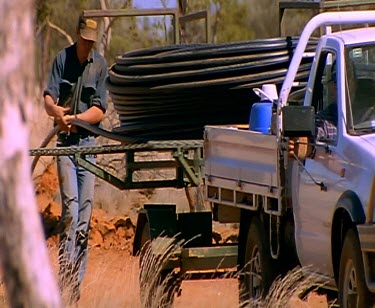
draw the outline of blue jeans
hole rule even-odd
[[[59,259],[60,263],[60,283],[65,284],[74,284],[79,294],[79,287],[82,281],[86,269],[88,254],[88,233],[90,226],[90,221],[92,213],[94,192],[95,176],[84,168],[77,165],[74,161],[74,156],[58,156],[57,161],[57,167],[62,203],[61,225]],[[91,146],[95,145],[95,138],[91,136],[74,141],[70,146]],[[95,156],[86,156],[87,160],[95,164],[96,159]],[[69,145],[65,143],[64,146]],[[65,279],[69,280],[61,281]]]

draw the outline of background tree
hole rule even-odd
[[[60,295],[51,268],[39,214],[37,208],[30,171],[30,162],[28,153],[29,143],[29,133],[28,124],[34,92],[34,73],[32,69],[34,60],[33,1],[29,0],[0,0],[0,36],[2,43],[2,51],[0,55],[0,64],[2,68],[0,72],[0,150],[1,154],[0,167],[0,260],[8,299],[11,307],[61,307]]]
[[[244,26],[249,17],[247,14],[249,5],[248,1],[244,0],[196,0],[194,1],[187,1],[186,13],[188,14],[202,10],[207,10],[210,16],[210,26],[211,38],[210,42],[219,43],[248,40],[253,39],[255,35],[253,29]],[[194,43],[205,41],[205,25],[203,20],[186,24],[185,29],[185,34],[187,42]]]
[[[212,35],[210,42],[221,43],[272,37],[278,36],[278,2],[273,0],[175,0],[160,0],[160,6],[169,8],[180,6],[180,11],[187,14],[202,10],[208,10],[210,17],[210,30]],[[75,40],[76,24],[79,14],[85,9],[124,9],[133,7],[133,1],[129,0],[68,0],[64,1],[44,0],[36,0],[36,41],[38,46],[37,61],[37,75],[40,87],[43,88],[53,58],[57,52]],[[115,57],[129,51],[173,43],[172,21],[170,17],[135,17],[104,18],[99,19],[102,40],[97,44],[97,48],[106,58],[109,64],[114,63]],[[184,41],[188,43],[201,43],[206,41],[204,20],[187,23],[184,30]],[[288,26],[294,30],[294,24],[297,19],[294,17],[288,20]]]
[[[275,37],[279,36],[278,1],[272,0],[160,0],[160,7],[179,7],[182,14],[188,14],[202,10],[208,10],[210,17],[210,26],[211,36],[210,43],[222,43]],[[120,9],[133,8],[136,2],[132,0],[67,0],[63,1],[49,0],[36,0],[36,42],[38,46],[37,61],[37,76],[41,89],[44,85],[52,60],[56,53],[75,39],[76,23],[79,15],[83,10],[92,9]],[[172,20],[168,17],[135,17],[103,18],[99,19],[102,40],[97,45],[98,50],[104,55],[110,65],[114,63],[115,57],[129,51],[173,43]],[[313,12],[308,10],[286,10],[282,27],[287,35],[299,35],[307,20],[312,16]],[[183,37],[183,42],[190,43],[201,43],[206,41],[205,21],[201,20],[187,23],[181,33]]]

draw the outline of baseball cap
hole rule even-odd
[[[97,23],[95,20],[91,19],[84,18],[83,16],[80,16],[79,20],[78,29],[81,36],[86,40],[92,41],[96,42],[97,40],[98,33],[97,28]]]

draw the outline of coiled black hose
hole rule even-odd
[[[132,51],[116,58],[115,63],[111,66],[107,80],[107,87],[120,120],[120,126],[114,129],[115,133],[131,138],[139,138],[143,140],[191,139],[202,139],[204,126],[208,124],[247,124],[251,105],[260,99],[251,89],[267,83],[274,83],[280,89],[298,41],[298,37],[287,37],[222,44],[198,44],[172,45]],[[312,62],[312,58],[304,59],[297,73],[296,80],[302,83],[306,82]],[[306,51],[314,51],[318,40],[311,38]]]

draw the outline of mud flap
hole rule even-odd
[[[158,236],[169,237],[175,237],[177,234],[177,225],[176,204],[145,204],[143,209],[139,212],[137,220],[136,229],[133,246],[133,255],[135,256],[139,254],[141,249],[141,241],[143,229],[146,223],[148,222],[150,231],[150,240],[156,239]]]

